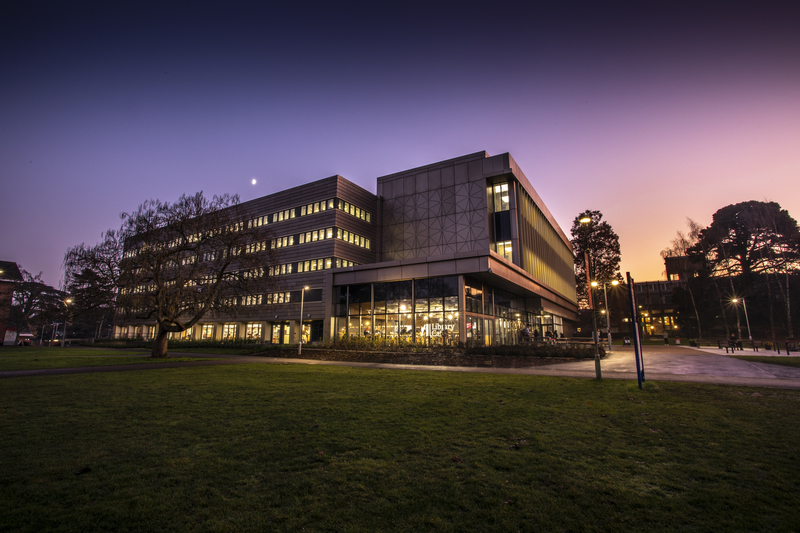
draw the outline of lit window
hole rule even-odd
[[[246,331],[245,335],[247,340],[256,341],[261,340],[262,330],[262,324],[258,323],[251,324],[246,324]]]

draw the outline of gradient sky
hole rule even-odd
[[[119,212],[134,210],[146,198],[173,200],[183,193],[238,193],[244,201],[338,173],[375,193],[375,177],[482,150],[512,154],[567,234],[578,212],[599,209],[620,236],[623,274],[628,269],[638,281],[663,278],[660,252],[689,217],[707,226],[717,208],[747,200],[776,200],[797,219],[800,211],[800,10],[791,3],[736,7],[730,2],[585,6],[565,3],[556,8],[508,3],[295,3],[257,8],[238,2],[69,2],[5,1],[0,8],[0,259],[9,260],[57,285],[65,249],[82,242],[96,243],[102,231],[119,225]]]

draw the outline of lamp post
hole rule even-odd
[[[301,298],[300,315],[299,332],[298,355],[301,355],[303,340],[302,335],[303,337],[303,318],[304,296],[304,292],[310,288],[308,286],[304,286],[301,290]]]
[[[602,379],[601,368],[599,354],[599,334],[597,328],[597,323],[593,301],[591,278],[591,264],[589,252],[589,233],[591,228],[592,220],[590,216],[584,216],[579,221],[584,227],[584,252],[586,267],[587,288],[590,312],[591,310],[593,329],[593,338],[595,350],[595,361],[596,379]]]
[[[747,315],[746,303],[745,298],[741,298],[746,319],[746,322],[748,330],[748,335],[751,346],[753,345],[753,341],[750,328],[748,314]],[[735,298],[732,300],[735,304],[736,303],[740,300],[736,298]]]
[[[69,298],[61,302],[65,305],[66,311],[65,316],[64,329],[61,348],[64,348],[66,342],[67,330],[69,311],[69,304],[73,302]]]
[[[610,310],[607,297],[606,282],[602,282],[603,289],[604,293],[604,300],[606,309],[602,312],[606,315],[606,320],[608,343],[608,352],[612,351],[612,337],[610,331]],[[616,280],[611,281],[612,286],[617,286],[620,282]],[[592,282],[592,286],[596,287],[599,283],[597,281]]]

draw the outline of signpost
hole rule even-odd
[[[640,335],[639,334],[639,318],[638,307],[636,303],[634,291],[634,281],[629,272],[626,272],[628,286],[629,300],[631,315],[631,321],[633,329],[632,336],[634,344],[635,357],[636,361],[637,376],[639,389],[642,389],[642,383],[645,379]]]

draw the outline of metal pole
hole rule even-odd
[[[591,263],[589,251],[589,232],[592,221],[590,217],[586,216],[580,219],[580,223],[584,225],[584,252],[586,264],[586,269],[587,289],[590,311],[592,315],[593,330],[592,334],[595,347],[595,359],[596,379],[602,379],[601,368],[599,354],[599,333],[597,329],[597,323],[593,301],[591,281]]]
[[[304,296],[305,286],[301,290],[301,298],[300,317],[299,332],[298,355],[300,355],[302,350],[302,338],[303,320],[303,316]]]
[[[747,312],[746,306],[746,302],[745,298],[742,298],[743,306],[745,314],[748,331],[748,335],[751,346],[752,348],[753,341],[750,328],[748,315]]]
[[[597,326],[596,314],[594,309],[592,309],[593,327],[593,332],[595,351],[595,361],[596,379],[600,380],[602,379],[600,359],[599,356],[599,332]],[[592,290],[590,286],[590,291]]]
[[[67,332],[69,306],[66,300],[65,302],[61,302],[65,305],[66,310],[65,315],[64,329],[61,348],[65,347]]]
[[[606,284],[607,283],[603,282],[603,286],[606,316],[607,333],[608,341],[608,351],[611,352],[612,350],[612,339],[610,331],[610,309],[608,304]]]
[[[628,287],[630,311],[631,315],[632,335],[633,339],[638,385],[639,389],[642,390],[643,365],[640,365],[641,346],[640,344],[638,322],[638,316],[634,292],[634,283],[629,272],[626,272]]]
[[[588,287],[590,310],[592,316],[593,332],[592,332],[595,351],[595,361],[596,379],[601,380],[602,378],[599,354],[599,332],[597,327],[597,323],[595,309],[593,304],[594,300],[592,293],[593,288],[589,281]],[[587,250],[586,254],[587,268],[587,281],[590,277],[591,265],[591,260]]]

